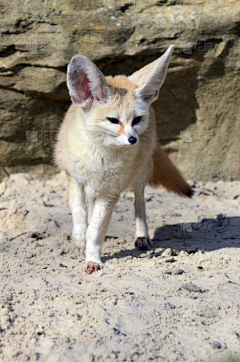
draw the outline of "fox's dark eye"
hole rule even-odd
[[[133,126],[137,124],[141,121],[141,116],[137,117],[136,116],[133,120],[132,125]]]
[[[120,124],[120,121],[118,119],[114,118],[107,118],[111,123],[116,124]]]

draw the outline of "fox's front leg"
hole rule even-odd
[[[90,223],[87,230],[86,238],[87,242],[86,247],[86,253],[87,271],[93,271],[101,269],[104,265],[101,261],[101,247],[106,235],[107,228],[109,224],[114,207],[120,196],[109,197],[111,196],[103,195],[105,196],[98,197],[95,202]]]
[[[135,247],[141,250],[147,250],[148,248],[153,246],[148,234],[148,227],[146,221],[145,207],[144,190],[144,184],[142,184],[133,186],[135,198],[134,207],[135,205],[135,213],[136,227],[135,240],[134,238]]]
[[[75,179],[71,177],[69,179],[69,204],[72,214],[73,225],[72,236],[74,242],[81,252],[83,254],[85,250],[86,242],[87,220],[87,210],[85,202],[84,185],[77,183],[79,182]]]

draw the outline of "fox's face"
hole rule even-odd
[[[103,144],[107,146],[124,147],[132,147],[138,143],[139,137],[143,137],[149,122],[149,108],[152,102],[157,99],[159,90],[165,79],[173,48],[172,45],[160,59],[146,66],[129,77],[124,76],[108,77],[105,78],[99,69],[86,57],[82,55],[77,55],[72,58],[68,68],[67,83],[73,103],[80,107],[85,123],[86,130],[93,136],[95,141]]]
[[[95,140],[103,143],[108,146],[125,147],[131,147],[138,143],[140,134],[142,136],[148,125],[148,117],[149,107],[147,103],[143,101],[141,97],[137,97],[133,94],[137,87],[130,82],[126,76],[118,76],[116,77],[107,77],[106,79],[109,89],[108,88],[109,93],[105,104],[102,104],[97,101],[94,102],[87,112],[85,110],[85,123],[86,127],[94,136]]]

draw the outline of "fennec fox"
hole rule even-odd
[[[125,76],[105,77],[92,61],[82,55],[75,55],[68,66],[67,77],[67,84],[73,104],[69,109],[61,126],[55,150],[55,160],[58,168],[66,170],[69,180],[69,202],[72,213],[73,225],[72,238],[82,253],[86,252],[87,273],[100,269],[104,266],[100,258],[101,246],[104,240],[114,207],[118,200],[121,192],[129,186],[133,188],[135,199],[135,213],[136,223],[135,248],[146,249],[152,246],[148,233],[145,214],[144,188],[148,184],[155,186],[162,184],[170,191],[186,196],[191,197],[192,191],[177,169],[157,143],[155,116],[151,105],[158,97],[159,90],[165,79],[173,48],[171,45],[166,52],[158,59],[133,74],[129,77]]]

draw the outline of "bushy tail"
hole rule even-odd
[[[186,181],[185,181],[180,172],[173,164],[167,155],[162,149],[158,143],[153,154],[153,160],[154,166],[153,173],[149,181],[149,185],[155,187],[161,185],[163,185],[168,191],[172,191],[180,195],[190,197],[193,195],[193,191]]]

